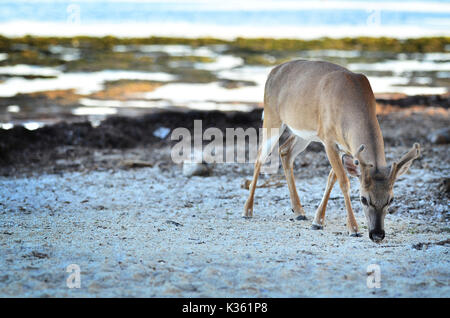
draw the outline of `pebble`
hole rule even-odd
[[[204,163],[187,162],[183,162],[183,167],[182,171],[184,176],[188,177],[195,176],[206,176],[210,175],[211,171],[211,170],[208,164]]]
[[[428,135],[428,140],[434,144],[446,144],[450,143],[450,128],[444,128],[435,131]]]

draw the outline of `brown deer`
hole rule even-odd
[[[265,84],[263,126],[265,133],[256,159],[253,180],[250,185],[249,196],[244,207],[244,217],[252,217],[255,190],[261,167],[264,163],[286,127],[293,133],[279,149],[280,155],[290,194],[292,208],[297,220],[305,220],[306,216],[297,193],[293,172],[293,164],[295,157],[303,151],[311,141],[319,141],[324,145],[327,156],[332,168],[329,174],[324,196],[317,210],[311,229],[322,229],[328,200],[334,184],[338,181],[345,200],[347,215],[347,228],[351,236],[361,236],[352,208],[349,192],[350,185],[346,172],[360,180],[360,198],[368,225],[370,239],[379,243],[385,238],[384,219],[389,206],[393,200],[393,186],[396,178],[405,173],[413,162],[420,154],[420,146],[416,142],[410,151],[389,167],[386,163],[382,133],[376,117],[376,101],[369,82],[364,75],[354,73],[341,66],[327,62],[296,60],[279,65],[271,71]]]

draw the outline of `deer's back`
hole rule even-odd
[[[269,75],[265,86],[264,107],[269,107],[279,114],[281,121],[293,128],[301,130],[317,130],[319,113],[329,108],[330,112],[339,111],[340,104],[352,102],[359,100],[369,100],[372,96],[365,96],[372,94],[368,81],[363,75],[354,73],[341,66],[328,62],[316,61],[297,60],[285,63],[274,68]]]

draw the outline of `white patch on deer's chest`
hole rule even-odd
[[[288,126],[292,133],[304,140],[309,142],[314,141],[318,142],[322,142],[318,136],[316,131],[304,130],[297,130],[292,128]]]

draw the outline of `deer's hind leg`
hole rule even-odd
[[[278,141],[284,131],[285,127],[278,115],[274,112],[267,108],[264,109],[263,133],[261,145],[259,148],[256,160],[255,162],[253,178],[249,188],[249,196],[247,200],[244,205],[243,217],[248,218],[253,217],[253,212],[254,198],[256,186],[261,167],[265,162],[269,156],[273,149],[278,143]]]
[[[306,220],[305,212],[301,204],[295,184],[295,180],[293,170],[293,166],[295,158],[309,145],[309,141],[305,140],[294,135],[291,135],[286,141],[279,149],[280,154],[283,168],[286,178],[290,195],[292,210],[294,212],[296,220]]]

